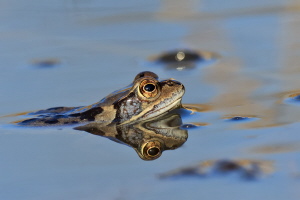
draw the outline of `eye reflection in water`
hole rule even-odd
[[[99,123],[92,123],[82,126],[77,127],[74,129],[84,131],[107,138],[119,143],[127,145],[133,148],[137,153],[141,159],[146,160],[154,160],[160,157],[163,151],[168,150],[172,150],[176,149],[181,146],[185,143],[188,137],[188,131],[180,128],[182,124],[181,116],[176,113],[169,113],[171,114],[154,119],[150,121],[139,122],[131,124],[118,125],[114,123],[104,126]]]

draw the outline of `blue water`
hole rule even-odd
[[[59,106],[75,106],[88,105],[98,101],[109,93],[129,84],[138,72],[146,70],[154,71],[163,79],[172,77],[182,82],[187,90],[182,103],[207,105],[211,108],[182,118],[185,123],[202,123],[207,125],[189,130],[189,138],[182,147],[173,151],[165,151],[159,159],[147,162],[140,159],[131,148],[91,134],[69,128],[17,128],[7,124],[23,117],[0,117],[0,199],[163,199],[252,199],[299,199],[300,149],[299,125],[300,113],[298,104],[288,101],[289,95],[299,92],[300,87],[299,48],[299,3],[295,1],[276,0],[252,1],[174,1],[128,1],[124,2],[67,0],[37,1],[0,0],[0,53],[1,67],[0,92],[1,116]],[[158,174],[207,160],[216,159],[255,159],[273,161],[274,172],[270,175],[255,181],[246,181],[230,176],[205,178],[157,179]],[[181,71],[151,64],[151,59],[161,53],[180,48],[186,48],[220,55],[217,61],[203,65],[199,63],[193,68]],[[255,120],[227,121],[225,116],[256,116]],[[54,65],[46,66],[37,64],[49,60],[56,61]]]

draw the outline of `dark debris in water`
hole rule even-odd
[[[189,50],[174,50],[176,51],[172,51],[161,54],[157,59],[157,61],[164,63],[185,62],[194,62],[203,60],[204,58],[203,56],[195,51]]]
[[[237,116],[232,118],[229,120],[234,121],[238,121],[250,119],[246,117]]]
[[[274,172],[273,163],[270,161],[246,160],[208,160],[200,163],[194,166],[190,166],[181,168],[168,172],[159,175],[159,178],[163,179],[168,178],[176,178],[193,177],[206,178],[220,175],[224,175],[235,174],[244,180],[252,180],[264,177]]]
[[[62,63],[57,59],[53,58],[49,58],[47,59],[39,59],[32,61],[32,65],[35,67],[40,68],[51,68],[59,66]]]
[[[214,53],[210,52],[200,51],[185,49],[179,49],[177,50],[173,50],[168,52],[162,53],[154,58],[153,57],[154,63],[160,64],[164,65],[166,69],[175,69],[179,71],[196,68],[198,64],[203,63],[207,63],[210,61],[216,60],[218,56]]]

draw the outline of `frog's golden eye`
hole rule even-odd
[[[145,159],[150,160],[158,158],[160,156],[162,152],[161,145],[158,141],[149,141],[151,142],[147,142],[142,149],[143,154],[144,158],[147,158]]]
[[[151,80],[145,80],[141,82],[140,87],[140,91],[143,96],[147,98],[155,97],[158,93],[158,87],[157,83]]]
[[[147,152],[148,156],[155,157],[160,153],[160,149],[157,147],[152,147],[148,149]]]

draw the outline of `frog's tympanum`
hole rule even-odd
[[[39,111],[31,114],[38,116],[36,118],[28,119],[18,123],[19,125],[32,126],[69,125],[83,123],[89,123],[94,122],[101,123],[102,125],[108,125],[111,123],[115,123],[119,125],[128,124],[151,119],[163,115],[176,108],[181,106],[181,100],[185,90],[183,84],[173,79],[170,79],[159,81],[157,74],[147,71],[137,74],[132,84],[122,89],[116,91],[94,104],[88,106],[76,107],[57,107]]]
[[[137,153],[141,159],[146,160],[152,160],[156,159],[161,156],[162,152],[165,150],[171,150],[175,149],[179,147],[186,142],[188,135],[187,130],[179,129],[182,124],[180,115],[175,113],[170,113],[170,114],[158,117],[149,121],[143,121],[134,123],[118,125],[114,123],[104,126],[100,123],[90,123],[86,125],[75,127],[76,130],[81,130],[97,135],[105,137],[119,143],[127,145],[133,148]]]

